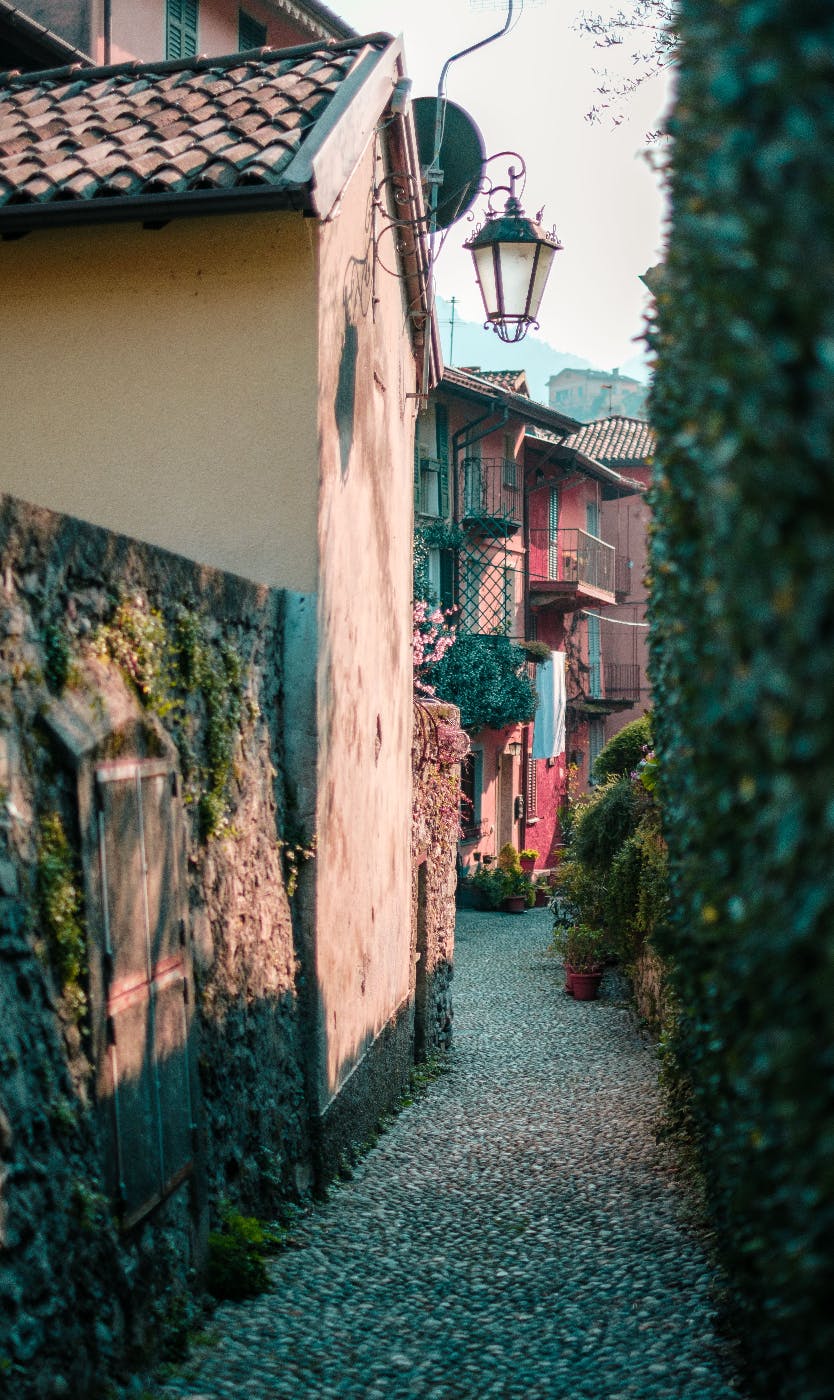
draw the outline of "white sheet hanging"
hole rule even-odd
[[[538,703],[535,715],[532,759],[546,759],[556,757],[565,752],[566,672],[566,652],[552,651],[549,659],[538,665],[536,684],[538,695]]]

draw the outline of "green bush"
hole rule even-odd
[[[596,789],[575,811],[570,849],[572,858],[582,864],[601,873],[607,872],[624,841],[633,833],[637,817],[637,806],[631,780],[626,777]]]
[[[607,742],[598,755],[593,766],[592,775],[596,782],[600,783],[612,777],[626,776],[637,769],[638,765],[644,757],[644,750],[651,747],[652,741],[650,716],[647,714],[628,724]]]
[[[245,1216],[230,1210],[224,1210],[221,1230],[210,1233],[208,1244],[208,1262],[206,1284],[209,1292],[218,1299],[238,1300],[255,1296],[267,1290],[270,1286],[265,1259],[266,1254],[280,1246],[282,1240],[278,1233],[255,1218]]]
[[[678,10],[677,103],[671,124],[671,227],[652,338],[657,359],[652,414],[658,437],[651,562],[652,682],[672,899],[671,917],[654,937],[671,953],[680,1013],[674,1053],[687,1077],[717,1248],[728,1271],[756,1394],[786,1400],[828,1400],[832,1393],[831,1310],[834,1225],[834,1102],[830,1046],[834,1045],[834,725],[830,719],[834,684],[834,494],[834,191],[831,8],[785,0],[682,0]]]
[[[459,706],[462,726],[469,729],[488,727],[497,729],[531,720],[535,711],[536,694],[526,669],[527,659],[523,650],[503,635],[459,635],[455,643],[432,671],[428,678],[439,698]]]

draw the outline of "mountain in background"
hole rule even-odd
[[[453,353],[450,354],[451,319],[452,307],[450,302],[438,296],[436,300],[444,363],[458,367],[475,366],[487,370],[510,369],[526,369],[531,396],[546,404],[548,400],[548,379],[564,368],[599,369],[582,357],[558,350],[531,332],[518,344],[506,344],[490,329],[486,329],[480,324],[461,319],[455,310]],[[621,373],[646,382],[648,375],[645,362],[639,353],[619,368]]]

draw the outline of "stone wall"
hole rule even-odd
[[[451,991],[453,968],[457,835],[459,804],[459,762],[468,750],[468,738],[460,728],[457,707],[441,702],[422,701],[415,705],[413,756],[413,906],[412,937],[415,1017],[414,1030],[415,1058],[419,1061],[451,1046],[453,1013]]]
[[[288,802],[284,781],[283,710],[285,687],[308,685],[308,676],[283,673],[287,595],[193,565],[185,560],[4,497],[0,517],[0,1304],[0,1383],[13,1396],[94,1395],[114,1369],[145,1356],[157,1340],[188,1321],[189,1285],[202,1262],[208,1222],[216,1222],[221,1200],[264,1216],[311,1185],[306,1095],[297,994],[298,964],[286,877],[309,839]],[[102,1118],[96,1103],[96,985],[104,959],[95,915],[79,800],[82,751],[105,764],[169,753],[178,773],[186,943],[192,1003],[187,1052],[195,1077],[193,1166],[158,1207],[124,1231],[106,1187]],[[51,861],[51,910],[45,892],[47,858]],[[81,929],[81,955],[70,939]]]
[[[408,997],[330,1104],[331,1150],[324,1152],[316,1082],[319,1048],[310,942],[316,938],[319,863],[313,855],[316,781],[314,599],[262,587],[5,496],[0,504],[0,1392],[16,1397],[98,1396],[114,1376],[164,1354],[195,1316],[209,1229],[217,1225],[224,1205],[267,1218],[306,1193],[361,1141],[407,1082],[409,1064],[450,1046],[458,761],[467,743],[452,705],[420,704],[415,717],[411,959]],[[134,1203],[124,1197],[125,1156],[146,1150],[150,1129],[123,1135],[119,1093],[132,1094],[150,1062],[157,1076],[158,1138],[171,1136],[171,1120],[159,1107],[174,1084],[182,1098],[181,1167],[160,1181],[159,1199]],[[135,773],[141,812],[144,775],[171,801],[166,866],[141,865],[101,790]],[[146,916],[149,976],[116,979],[113,919],[156,897],[165,928],[182,932],[153,969],[154,917]],[[125,1070],[127,1012],[147,985],[169,988],[172,976],[182,980],[181,1035],[164,1048],[150,995],[135,1084]]]

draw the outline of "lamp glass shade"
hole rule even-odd
[[[524,216],[516,201],[511,198],[502,217],[489,216],[482,230],[465,245],[472,253],[488,322],[505,341],[518,341],[536,320],[555,252],[561,247],[558,241]]]

